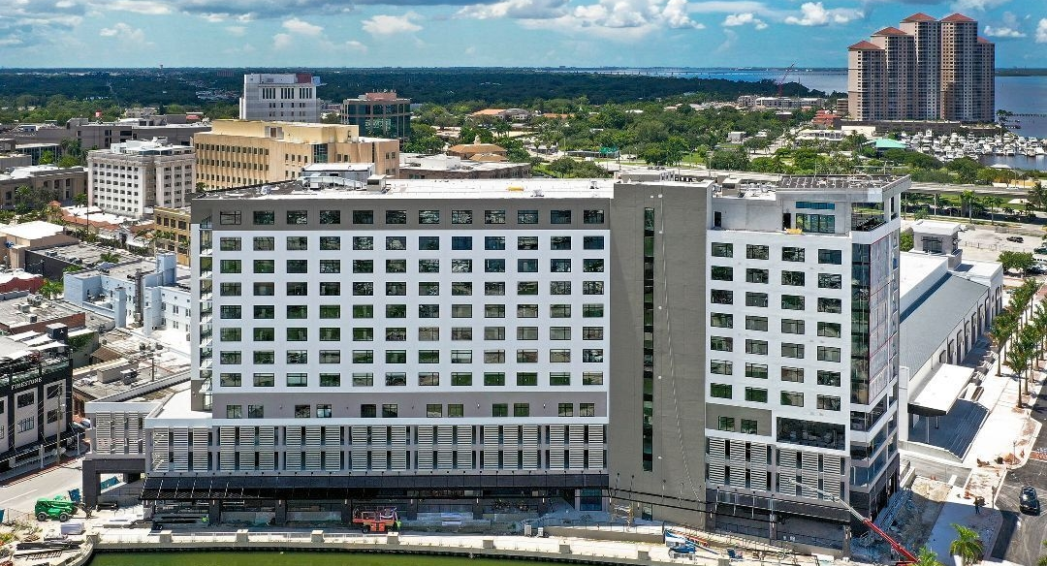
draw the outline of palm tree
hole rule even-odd
[[[1013,370],[1019,379],[1023,379],[1026,371],[1029,367],[1033,353],[1031,344],[1023,340],[1021,334],[1013,340],[1010,351],[1007,353],[1006,362],[1009,367]],[[1022,406],[1022,395],[1019,393],[1017,404],[1019,410]]]
[[[1002,203],[1002,199],[997,196],[989,196],[984,199],[985,204],[990,208],[991,220],[991,224],[995,225],[995,209],[999,207]]]
[[[998,371],[997,376],[1001,376],[1002,361],[1005,354],[1004,347],[1007,340],[1013,332],[1015,327],[1015,318],[1013,314],[1010,310],[1003,310],[994,318],[989,333],[990,338],[997,349],[997,357],[1001,362],[997,364]]]
[[[1030,207],[1043,209],[1047,203],[1047,186],[1045,186],[1041,183],[1039,183],[1029,189],[1027,199],[1027,203]]]
[[[972,529],[956,524],[952,524],[958,536],[950,545],[949,551],[952,555],[960,557],[965,566],[970,566],[978,562],[982,558],[984,550],[983,543],[978,533]]]
[[[937,559],[937,555],[926,546],[920,548],[917,556],[918,560],[912,566],[945,566]]]
[[[1022,330],[1020,337],[1020,341],[1026,345],[1030,359],[1028,367],[1026,369],[1027,373],[1024,377],[1026,395],[1030,395],[1029,383],[1031,379],[1033,370],[1036,370],[1036,363],[1042,354],[1041,341],[1035,323],[1035,319],[1030,319],[1029,323]]]
[[[976,193],[970,189],[962,192],[960,197],[961,201],[961,207],[965,207],[967,210],[970,222],[972,221],[973,211],[973,206],[977,199]]]
[[[109,251],[110,252],[104,252],[100,254],[100,260],[107,263],[116,263],[120,261],[120,256],[118,253]]]
[[[39,293],[50,299],[63,294],[63,284],[61,280],[55,281],[45,279],[43,285],[39,288]]]

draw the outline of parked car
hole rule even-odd
[[[1041,246],[1043,247],[1038,247],[1033,250],[1035,254],[1040,254],[1047,255],[1047,246]]]
[[[1023,237],[1019,236],[1010,236],[1005,239],[1010,242],[1019,243],[1023,243],[1024,241]]]
[[[1022,488],[1019,500],[1019,507],[1021,512],[1036,515],[1040,514],[1040,503],[1035,488],[1028,486]]]

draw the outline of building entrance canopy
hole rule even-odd
[[[930,378],[919,393],[909,402],[909,409],[912,414],[924,416],[944,416],[951,410],[956,401],[969,384],[974,372],[974,368],[960,366],[949,364],[942,364]]]

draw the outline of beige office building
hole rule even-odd
[[[399,164],[399,141],[395,139],[371,138],[360,137],[356,126],[346,125],[234,120],[216,120],[211,131],[198,134],[194,139],[198,160],[198,181],[208,190],[278,182],[297,178],[304,167],[316,163],[373,163],[376,174],[397,176]]]

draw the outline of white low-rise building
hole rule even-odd
[[[148,141],[131,141],[115,144],[109,149],[90,151],[88,155],[88,188],[89,202],[104,211],[123,216],[141,218],[155,206],[180,207],[188,203],[189,195],[194,191],[195,151],[190,147],[168,144],[165,139]]]

